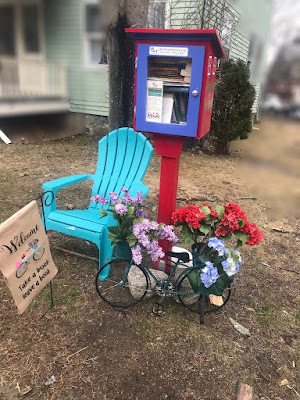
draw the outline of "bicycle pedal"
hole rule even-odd
[[[162,304],[155,302],[153,305],[152,309],[152,313],[157,316],[162,317],[164,313],[164,306]]]

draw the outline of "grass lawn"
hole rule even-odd
[[[298,220],[293,216],[286,216],[275,219],[269,216],[270,205],[265,199],[251,195],[239,167],[243,152],[235,152],[229,157],[213,156],[198,151],[184,150],[181,160],[177,207],[199,200],[211,204],[239,203],[251,223],[256,223],[266,236],[258,246],[251,248],[245,246],[241,251],[244,262],[234,283],[235,288],[231,299],[222,311],[206,316],[204,325],[199,326],[199,317],[186,310],[172,299],[165,300],[165,312],[162,318],[152,315],[153,298],[141,303],[129,310],[126,317],[110,308],[97,296],[94,281],[98,266],[97,262],[60,251],[57,246],[94,257],[98,256],[96,246],[86,241],[73,238],[53,232],[49,233],[53,259],[59,271],[53,282],[56,306],[41,320],[50,303],[49,289],[45,288],[35,299],[24,314],[18,316],[10,293],[2,277],[0,279],[0,400],[19,399],[19,391],[27,387],[31,389],[23,398],[30,399],[158,400],[162,399],[213,400],[233,400],[237,379],[254,386],[254,400],[294,400],[299,398],[299,318],[299,235]],[[0,223],[40,194],[43,182],[64,176],[94,172],[97,159],[97,137],[80,136],[32,144],[0,145]],[[87,182],[59,192],[57,203],[59,207],[87,207],[92,183]],[[154,155],[144,181],[150,187],[150,194],[145,201],[154,219],[157,212],[160,160]],[[251,337],[243,337],[230,323],[229,316],[250,330]],[[44,384],[53,374],[56,382],[48,386]],[[279,227],[286,232],[275,231],[273,227]],[[280,385],[285,378],[289,384]]]

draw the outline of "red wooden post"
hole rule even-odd
[[[161,170],[159,194],[158,217],[158,222],[162,222],[166,224],[171,224],[171,216],[176,207],[176,203],[178,179],[180,159],[181,152],[184,141],[184,137],[179,137],[175,136],[154,134],[154,139],[156,154],[162,157],[161,162]],[[170,250],[172,245],[168,240],[161,240],[160,244],[164,252]],[[167,267],[165,272],[169,272]]]

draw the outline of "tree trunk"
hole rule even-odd
[[[109,93],[109,126],[110,130],[116,129],[123,126],[127,126],[132,127],[133,123],[134,101],[134,80],[135,46],[134,41],[129,35],[125,33],[125,28],[131,27],[136,28],[147,28],[148,6],[148,0],[102,0],[100,4],[103,24],[107,32],[108,50]]]

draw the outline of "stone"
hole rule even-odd
[[[247,336],[251,336],[250,331],[246,328],[233,319],[231,318],[229,318],[229,320],[237,331],[241,333],[242,335]]]
[[[217,296],[213,294],[210,294],[209,296],[209,300],[211,304],[215,305],[220,307],[221,306],[224,304],[224,300],[223,300],[222,296]]]
[[[135,299],[139,299],[144,292],[146,288],[146,284],[145,277],[143,273],[137,266],[133,265],[132,266],[128,274],[128,278],[129,288],[131,294]],[[144,297],[148,297],[149,292],[148,294]]]
[[[140,298],[142,293],[144,292],[146,288],[145,277],[142,271],[137,267],[134,264],[130,269],[128,276],[128,280],[130,292],[132,296],[136,299]],[[155,293],[156,282],[154,278],[149,274],[150,283],[150,287],[148,287],[148,293],[146,294],[145,299],[151,298]],[[168,275],[165,272],[153,269],[149,269],[154,276],[160,281],[164,281],[168,279]]]
[[[162,271],[149,268],[149,269],[154,276],[160,281],[164,281],[168,279],[169,275]],[[156,282],[154,278],[150,275],[149,274],[150,281],[150,285],[149,292],[146,296],[152,297],[155,293]]]

